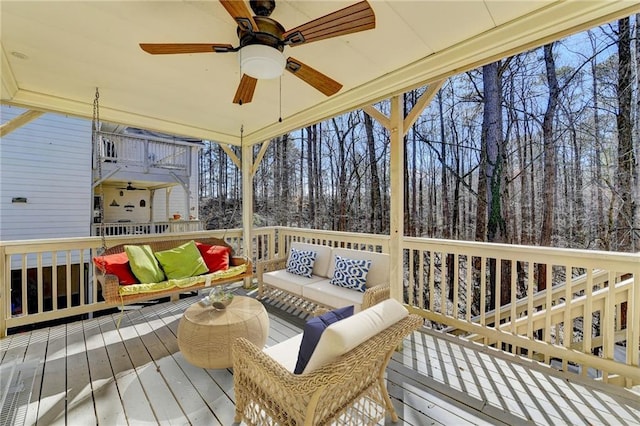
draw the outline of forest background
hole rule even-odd
[[[404,179],[405,235],[451,239],[635,252],[640,250],[640,184],[638,159],[640,155],[640,51],[638,14],[499,61],[448,79],[405,137]],[[254,177],[254,226],[277,225],[330,230],[389,234],[390,189],[389,172],[390,133],[360,109],[273,139]],[[241,227],[241,174],[217,143],[206,143],[200,158],[200,218],[208,229]],[[426,87],[403,94],[404,109],[409,112]],[[388,115],[388,100],[374,106]]]

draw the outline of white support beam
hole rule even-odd
[[[362,108],[362,110],[369,115],[378,122],[384,127],[388,130],[391,130],[390,119],[370,104]]]
[[[405,135],[418,118],[425,108],[429,105],[431,101],[443,85],[446,80],[442,79],[432,83],[430,83],[427,89],[420,97],[412,109],[407,115],[404,120],[403,126]]]
[[[251,176],[254,177],[258,167],[260,164],[270,144],[270,140],[263,142],[261,146],[258,154],[251,169]]]
[[[232,149],[230,145],[220,143],[219,145],[225,153],[229,156],[232,161],[238,168],[238,169],[242,169],[241,162],[240,160]]]
[[[22,126],[36,119],[45,113],[41,111],[32,110],[28,110],[20,115],[5,123],[0,126],[0,137],[3,137]]]

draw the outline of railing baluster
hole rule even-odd
[[[57,252],[53,251],[51,254],[51,264],[52,262],[51,271],[51,292],[52,310],[58,310],[58,305],[57,301],[58,297],[58,282],[57,277],[58,279],[57,268]]]
[[[459,293],[459,253],[455,252],[454,255],[454,267],[453,288],[453,298],[452,302],[453,310],[452,315],[455,319],[459,319],[459,309],[458,305]]]

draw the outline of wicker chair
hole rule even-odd
[[[275,425],[290,426],[339,424],[344,425],[374,425],[388,413],[394,423],[398,417],[388,395],[384,377],[386,367],[392,355],[405,336],[422,326],[424,320],[418,315],[410,314],[382,331],[337,359],[309,373],[297,375],[290,372],[268,355],[244,338],[236,339],[233,349],[233,361],[236,404],[235,422],[245,421],[249,425]]]

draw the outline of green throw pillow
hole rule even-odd
[[[193,240],[189,242],[172,249],[153,253],[162,267],[168,279],[178,279],[200,275],[209,272],[208,268],[197,247]]]
[[[125,251],[127,255],[132,272],[141,283],[154,283],[163,281],[165,279],[165,275],[153,254],[153,253],[149,245],[143,245],[139,246],[131,245],[125,245]]]

